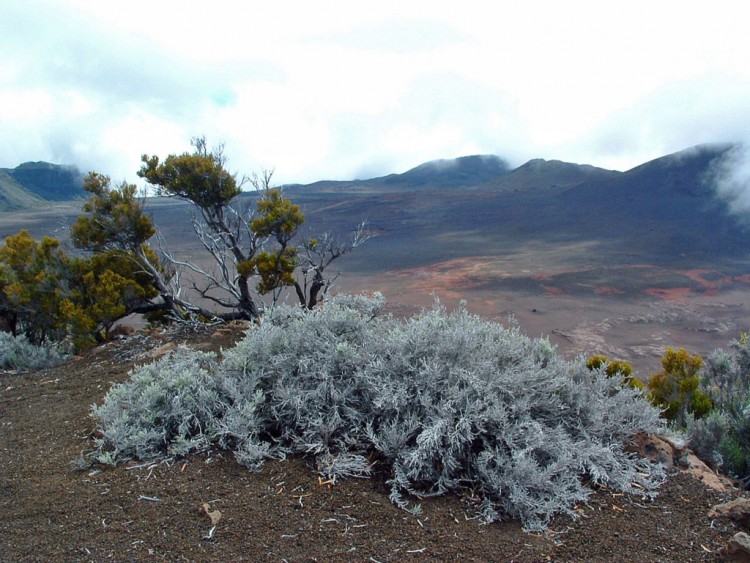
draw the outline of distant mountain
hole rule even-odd
[[[395,173],[380,177],[347,181],[319,181],[312,184],[286,186],[293,189],[346,191],[354,189],[359,190],[376,190],[381,191],[466,188],[479,186],[496,180],[512,170],[507,162],[495,155],[472,155],[451,159],[443,159],[426,162],[402,173]]]
[[[0,169],[0,211],[8,211],[34,207],[42,205],[44,201],[17,182],[6,170]]]
[[[750,257],[750,215],[736,214],[712,182],[709,174],[734,146],[730,145],[712,145],[696,147],[654,160],[624,172],[553,160],[534,159],[512,170],[501,157],[480,155],[428,162],[400,174],[353,181],[323,181],[307,185],[286,186],[289,196],[299,205],[316,229],[342,235],[364,218],[377,236],[367,243],[367,250],[349,258],[362,272],[374,267],[397,268],[467,256],[475,252],[503,254],[523,245],[561,243],[605,249],[623,263],[682,261],[688,263],[709,262],[720,257],[731,259]],[[5,182],[27,198],[34,197],[17,189],[24,171],[52,177],[50,165],[28,164],[4,173]],[[22,201],[4,205],[17,209]],[[242,195],[250,200],[253,194]]]
[[[4,172],[19,184],[42,199],[49,201],[64,201],[83,197],[87,194],[83,189],[83,176],[75,167],[53,164],[45,162],[26,162],[13,169],[0,169],[0,172]]]
[[[713,186],[706,176],[713,162],[727,153],[734,145],[702,145],[653,160],[613,177],[603,178],[589,182],[584,188],[575,192],[582,203],[604,205],[610,208],[617,208],[623,213],[637,210],[646,211],[644,207],[658,203],[669,203],[673,206],[678,202],[689,202],[691,208],[701,199],[712,199],[716,194]]]
[[[624,172],[552,160],[535,159],[511,170],[501,158],[480,156],[427,163],[401,174],[348,182],[326,182],[296,187],[290,195],[322,228],[340,232],[363,218],[379,236],[368,242],[368,248],[351,259],[363,271],[378,263],[378,267],[397,268],[468,256],[475,252],[504,254],[529,244],[547,245],[562,243],[574,245],[581,243],[616,256],[617,263],[665,262],[710,263],[720,257],[728,259],[750,258],[750,217],[734,213],[711,180],[710,173],[733,147],[729,144],[700,146],[654,160]],[[473,178],[468,171],[478,172]]]
[[[708,173],[731,149],[733,145],[704,145],[659,158],[622,173],[590,180],[574,187],[552,192],[546,202],[540,202],[536,212],[539,224],[557,223],[563,226],[565,234],[585,239],[615,242],[620,241],[630,248],[635,256],[642,252],[667,256],[683,255],[698,258],[713,254],[742,256],[747,254],[750,233],[747,219],[731,213],[727,203],[717,191]]]
[[[582,165],[554,160],[534,159],[514,169],[503,159],[494,155],[472,155],[463,157],[430,161],[413,168],[403,173],[392,174],[381,177],[348,181],[320,181],[313,184],[286,186],[295,190],[300,189],[318,191],[390,191],[399,190],[490,189],[504,191],[519,191],[553,188],[564,188],[582,184],[589,181],[610,179],[622,173],[586,165]]]
[[[550,189],[568,187],[582,184],[586,181],[611,179],[621,174],[620,172],[599,168],[592,166],[569,163],[556,160],[533,159],[508,173],[487,182],[484,187],[506,190]]]
[[[393,174],[380,178],[372,179],[367,183],[412,188],[456,188],[476,186],[496,179],[508,173],[511,169],[505,161],[494,155],[473,155],[454,159],[436,160],[425,163],[400,174]]]
[[[693,219],[699,214],[709,211],[724,213],[726,209],[725,203],[718,195],[714,186],[707,175],[713,165],[731,149],[733,145],[703,145],[656,159],[615,176],[590,180],[574,189],[555,196],[558,205],[564,200],[567,207],[577,208],[588,213],[595,209],[611,218],[634,219],[638,218],[667,219],[680,217]]]

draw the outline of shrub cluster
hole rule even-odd
[[[231,449],[242,464],[256,468],[267,458],[298,454],[313,455],[319,472],[330,478],[368,474],[373,458],[390,469],[391,499],[400,506],[414,510],[405,495],[436,495],[469,487],[481,495],[480,513],[489,522],[504,514],[520,518],[526,530],[542,530],[554,514],[574,514],[573,506],[591,493],[585,483],[604,484],[622,491],[652,491],[663,477],[663,469],[622,450],[630,437],[637,432],[657,432],[664,427],[657,410],[644,400],[641,393],[598,370],[589,370],[582,359],[571,362],[559,358],[547,340],[530,340],[515,327],[508,328],[479,319],[462,309],[449,313],[440,305],[406,321],[378,315],[384,300],[377,296],[337,298],[317,311],[278,306],[234,348],[224,352],[223,359],[185,349],[154,364],[134,369],[128,382],[115,386],[93,412],[101,432],[96,451],[100,461],[113,463],[135,457],[143,459],[182,454],[214,446]]]
[[[43,369],[56,366],[62,363],[67,359],[67,355],[59,348],[50,344],[35,345],[29,342],[25,335],[14,336],[7,332],[0,332],[0,369],[7,370],[30,370]]]
[[[744,334],[741,339],[732,342],[730,353],[718,348],[708,356],[702,373],[702,392],[710,399],[713,410],[704,418],[688,417],[686,424],[691,446],[699,456],[713,463],[746,483],[750,482],[750,343]]]

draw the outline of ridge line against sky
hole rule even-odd
[[[280,184],[367,178],[404,171],[426,161],[475,154],[496,154],[515,167],[532,158],[554,159],[622,170],[697,144],[750,141],[750,38],[738,2],[550,2],[382,2],[367,6],[351,2],[214,2],[133,0],[125,4],[87,0],[3,2],[0,24],[0,140],[4,148],[0,166],[10,168],[28,160],[47,160],[135,181],[141,153],[164,155],[190,149],[189,138],[204,134],[210,143],[225,143],[230,168],[245,173],[272,167]]]

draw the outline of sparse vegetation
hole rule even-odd
[[[481,495],[480,513],[489,522],[505,514],[520,518],[527,530],[542,530],[555,513],[575,514],[574,505],[591,494],[583,480],[630,492],[650,491],[663,479],[661,468],[622,452],[630,436],[638,432],[658,432],[663,426],[658,413],[638,392],[596,370],[588,370],[582,360],[563,361],[546,340],[530,340],[517,330],[475,318],[462,309],[449,314],[440,305],[406,321],[378,315],[383,299],[358,297],[337,299],[314,311],[282,306],[275,308],[232,349],[224,352],[222,360],[186,350],[159,362],[133,370],[130,381],[114,387],[93,413],[101,432],[95,455],[105,462],[183,454],[210,446],[232,449],[240,463],[255,468],[267,458],[293,454],[314,455],[317,471],[329,478],[367,474],[374,459],[390,470],[391,499],[400,506],[416,510],[404,494],[435,495],[467,488]]]
[[[269,308],[237,349],[215,355],[182,348],[163,360],[133,369],[128,383],[114,387],[93,413],[100,423],[96,452],[81,457],[87,475],[70,474],[66,463],[92,429],[84,417],[88,404],[101,401],[106,381],[122,381],[130,363],[176,334],[160,330],[108,346],[76,361],[74,379],[65,368],[45,374],[5,374],[6,481],[20,485],[10,488],[5,542],[16,559],[41,552],[64,558],[164,557],[235,558],[330,558],[393,559],[410,552],[433,558],[481,558],[492,552],[498,559],[583,559],[605,552],[616,558],[666,557],[683,560],[713,558],[732,523],[707,520],[708,490],[685,475],[676,476],[661,501],[637,509],[638,499],[619,495],[622,482],[640,497],[660,480],[659,468],[620,455],[632,429],[658,431],[663,425],[631,386],[639,385],[628,362],[601,357],[562,361],[547,340],[528,340],[513,326],[507,330],[460,311],[448,313],[439,306],[403,323],[377,314],[383,301],[344,296],[313,311],[324,275],[308,268],[330,245],[325,237],[279,248],[275,237],[251,260],[226,263],[248,276],[253,299],[275,300],[279,289],[302,290],[298,307]],[[134,307],[181,320],[213,321],[185,301],[173,309],[162,306],[166,298],[179,297],[179,263],[162,260],[152,232],[131,247],[149,257],[142,263],[122,246],[91,247],[86,258],[65,255],[55,239],[32,240],[27,233],[10,244],[23,258],[2,266],[0,309],[19,336],[0,334],[0,350],[28,346],[30,355],[47,353],[27,340],[25,331],[48,344],[61,337],[82,347],[104,338],[114,319]],[[686,424],[694,451],[746,480],[750,473],[747,338],[743,335],[732,352],[705,359],[697,387],[716,407],[697,419],[693,401],[671,424]],[[152,227],[131,186],[94,177],[103,188],[86,208],[89,243],[104,225],[102,243],[118,242],[138,221],[146,234]],[[471,505],[488,520],[517,515],[528,530],[541,530],[553,514],[586,513],[578,525],[558,520],[555,533],[520,538],[515,523],[488,529],[462,516]],[[357,480],[332,489],[303,473],[312,463],[326,484],[343,476],[376,473],[387,480],[394,504],[425,515],[396,527],[381,484]],[[208,524],[189,501],[176,519],[174,499],[210,500],[225,513],[215,541],[199,541]],[[115,465],[131,458],[152,459],[206,451],[210,457],[161,463],[129,463],[126,471],[92,471],[92,462]],[[241,475],[227,452],[249,468],[294,453],[293,464],[268,463],[261,475]],[[232,335],[222,329],[197,346],[214,349]],[[38,297],[18,290],[17,279],[40,280]],[[589,494],[587,483],[604,483],[587,507],[575,502]],[[459,490],[458,500],[432,502],[422,497]],[[287,215],[294,204],[276,207],[283,194],[277,193],[267,207]],[[166,282],[164,294],[152,285],[151,265]],[[261,535],[249,543],[241,531],[249,526]],[[249,198],[246,220],[261,209]],[[451,287],[469,288],[465,276]],[[46,367],[15,360],[12,366]],[[669,544],[664,544],[664,525],[670,528]],[[17,527],[32,512],[39,517]],[[272,229],[278,217],[268,216],[266,222]],[[129,508],[113,515],[112,506]],[[39,436],[51,447],[39,448]]]
[[[310,309],[316,305],[330,284],[326,271],[330,264],[369,238],[361,224],[348,243],[340,243],[328,235],[294,244],[305,218],[299,207],[283,196],[280,190],[272,186],[272,172],[252,177],[250,182],[258,195],[254,210],[240,208],[235,202],[242,182],[226,170],[222,147],[209,151],[204,138],[195,138],[193,142],[194,152],[168,156],[163,162],[156,156],[143,155],[139,175],[164,195],[173,196],[189,202],[195,208],[192,220],[194,231],[213,260],[215,269],[208,270],[191,262],[181,261],[165,252],[165,256],[170,266],[187,269],[201,281],[190,286],[199,297],[213,303],[219,311],[209,311],[183,301],[182,310],[225,319],[238,318],[252,320],[259,318],[263,307],[262,296],[270,294],[274,304],[284,288],[292,287],[301,306]]]
[[[702,380],[703,393],[710,398],[714,409],[707,417],[697,420],[690,418],[687,425],[691,447],[700,455],[746,483],[750,482],[750,344],[747,337],[744,333],[740,339],[731,342],[732,352],[726,352],[718,348],[707,357]]]
[[[0,370],[32,370],[43,369],[56,366],[62,363],[67,359],[67,355],[57,347],[49,344],[35,345],[29,342],[25,335],[14,336],[7,332],[0,332]]]

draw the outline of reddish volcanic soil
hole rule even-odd
[[[565,356],[603,354],[631,362],[643,380],[660,368],[660,359],[667,347],[683,347],[704,356],[716,348],[727,348],[732,339],[750,328],[750,275],[729,275],[706,269],[682,270],[639,264],[617,267],[564,267],[562,259],[543,255],[525,255],[503,258],[492,256],[449,260],[428,266],[392,271],[366,276],[342,275],[338,282],[342,291],[381,291],[387,299],[392,312],[401,315],[409,315],[432,305],[436,296],[449,307],[456,307],[463,299],[471,312],[505,323],[511,316],[530,337],[547,336]]]

